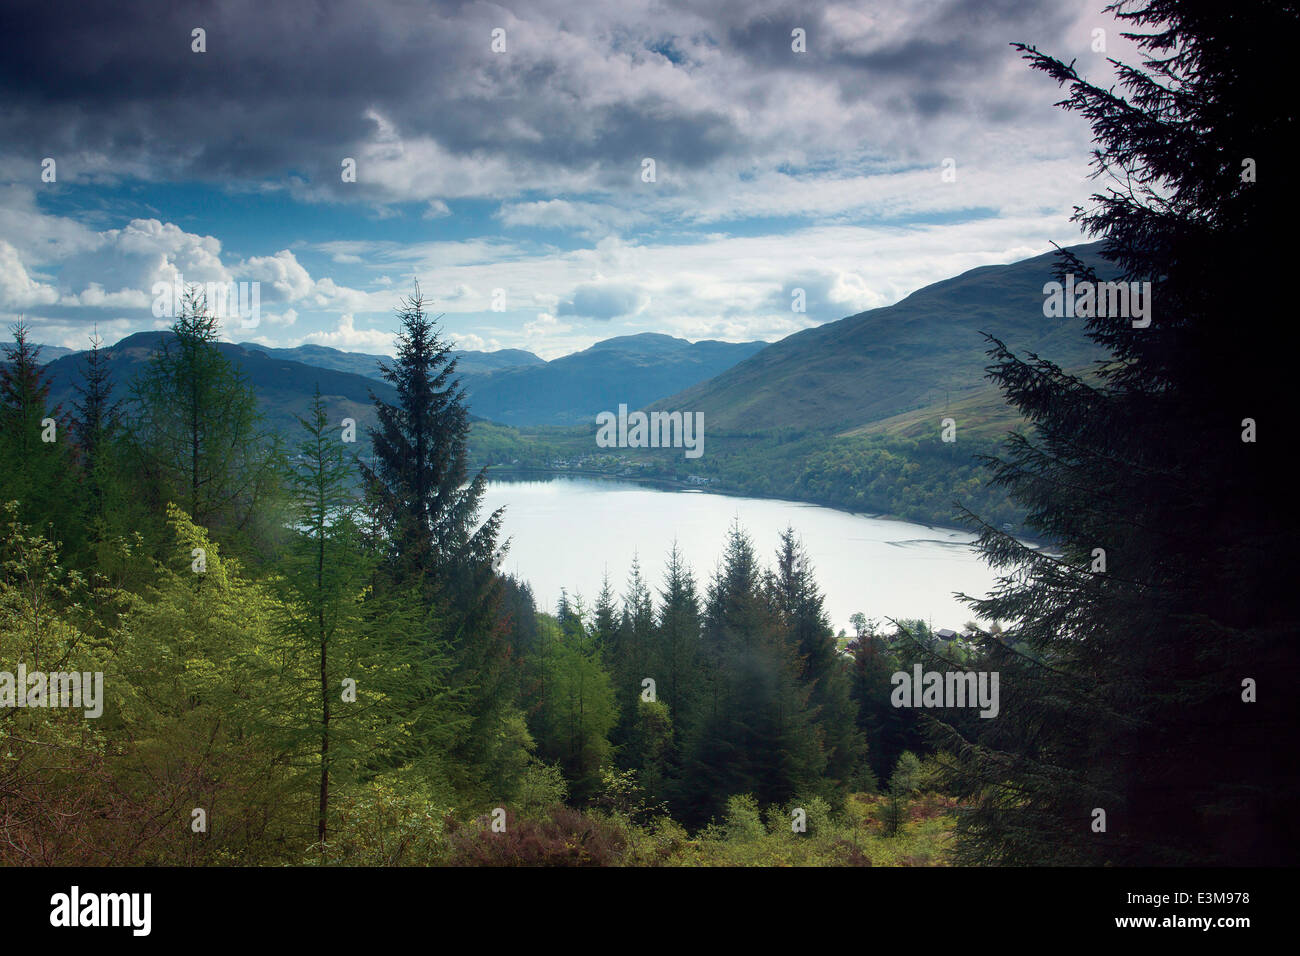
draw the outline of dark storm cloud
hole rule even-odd
[[[398,145],[425,137],[452,158],[497,157],[516,174],[515,192],[542,187],[549,171],[589,172],[592,186],[626,183],[645,155],[686,170],[753,159],[783,139],[782,124],[791,111],[785,84],[795,70],[833,88],[844,104],[873,96],[879,104],[905,103],[923,119],[957,115],[971,107],[963,86],[1007,61],[1009,38],[1052,42],[1079,8],[1056,0],[952,0],[917,13],[911,4],[867,5],[895,26],[884,43],[842,35],[825,6],[724,3],[703,10],[656,3],[593,7],[585,2],[527,5],[516,11],[475,4],[426,5],[396,0],[352,2],[93,3],[40,0],[9,0],[0,37],[0,154],[99,155],[113,169],[160,178],[263,179],[299,172],[320,186],[338,191],[339,160],[373,146],[384,123]],[[796,58],[790,51],[790,29],[798,24],[808,30],[809,54]],[[506,26],[509,55],[489,52],[490,30]],[[1002,114],[1013,108],[1005,94],[990,94],[982,109]],[[207,53],[191,52],[191,29],[206,29]],[[462,187],[488,195],[504,186],[491,182]],[[738,120],[733,104],[749,112]]]

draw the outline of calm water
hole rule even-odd
[[[557,478],[552,480],[491,482],[484,498],[487,511],[506,505],[502,536],[512,539],[502,570],[529,582],[541,609],[553,611],[562,587],[592,603],[599,592],[606,567],[614,590],[621,595],[635,554],[657,597],[667,554],[675,538],[702,591],[723,550],[729,526],[736,517],[752,539],[765,566],[772,564],[780,530],[791,524],[805,543],[834,628],[854,633],[848,619],[856,610],[875,618],[920,618],[940,627],[960,628],[973,614],[953,597],[954,590],[981,596],[993,584],[994,576],[969,547],[971,534],[844,512],[808,504],[649,488],[635,483],[601,479]]]

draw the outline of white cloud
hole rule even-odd
[[[392,355],[394,350],[395,335],[391,332],[378,329],[356,329],[352,313],[345,313],[339,318],[337,326],[333,331],[316,331],[308,334],[297,340],[294,344],[312,343],[331,347],[342,350],[352,350]]]
[[[58,300],[58,292],[52,287],[32,279],[20,258],[17,250],[7,241],[0,239],[0,309],[14,311],[32,306],[52,304]]]
[[[314,291],[315,284],[305,268],[298,261],[290,250],[281,250],[272,256],[250,257],[238,265],[235,270],[240,281],[259,281],[263,284],[262,297],[274,301],[294,302],[304,299]]]

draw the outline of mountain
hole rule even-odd
[[[344,351],[317,345],[304,345],[292,348],[276,348],[253,343],[241,343],[240,347],[249,351],[260,351],[271,357],[334,370],[349,372],[381,380],[378,369],[379,362],[387,360],[386,356]],[[493,352],[473,351],[452,351],[459,362],[458,369],[463,374],[484,374],[507,368],[545,364],[542,359],[528,351],[516,349],[504,349]]]
[[[294,415],[306,415],[315,388],[318,383],[331,420],[338,423],[345,417],[353,418],[363,427],[374,422],[370,391],[387,401],[395,401],[395,391],[385,383],[352,372],[319,367],[270,355],[264,348],[219,343],[218,347],[248,378],[256,392],[261,409],[273,428],[292,439],[299,433]],[[115,397],[126,397],[128,384],[164,339],[173,335],[170,331],[134,333],[107,349]],[[51,381],[51,399],[69,413],[76,398],[73,384],[80,381],[81,353],[74,353],[47,363]]]
[[[483,375],[466,375],[464,379],[470,410],[475,416],[511,425],[572,425],[593,422],[599,411],[616,411],[620,402],[634,409],[714,377],[765,348],[765,342],[729,343],[709,340],[693,343],[664,334],[644,333],[603,340],[587,349],[540,365],[511,367]]]
[[[75,350],[60,346],[46,345],[35,346],[40,350],[37,359],[40,364],[48,364],[57,359],[74,353]]]
[[[853,429],[915,409],[969,400],[988,385],[983,373],[989,362],[981,332],[992,333],[1018,352],[1036,352],[1065,367],[1082,367],[1103,355],[1083,334],[1083,319],[1045,318],[1043,285],[1054,278],[1055,252],[1007,265],[981,267],[918,290],[899,302],[790,335],[714,377],[654,403],[653,407],[703,412],[707,425],[715,431],[749,431],[781,427]],[[1104,279],[1114,274],[1114,267],[1099,257],[1100,242],[1072,249]]]
[[[458,352],[458,369],[472,415],[518,425],[575,424],[592,421],[599,411],[616,409],[620,401],[634,408],[709,378],[761,349],[765,343],[690,342],[664,335],[646,333],[606,340],[578,353],[547,362],[527,351]],[[373,420],[369,390],[392,402],[395,393],[378,375],[379,356],[308,345],[291,348],[274,348],[251,343],[219,343],[219,348],[249,378],[272,425],[285,434],[294,434],[296,415],[305,414],[315,385],[319,383],[332,418],[352,417],[365,426]],[[108,349],[113,379],[121,392],[169,332],[152,331],[132,334]],[[70,410],[83,353],[72,352],[47,363],[51,375],[53,400]]]

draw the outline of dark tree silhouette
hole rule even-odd
[[[988,464],[1053,547],[1034,552],[985,522],[980,524],[983,555],[1002,575],[993,594],[970,602],[982,618],[1015,622],[1007,631],[1017,646],[985,634],[990,668],[1001,671],[1002,714],[965,737],[951,730],[946,743],[957,758],[949,783],[972,805],[960,823],[959,857],[969,862],[1135,864],[1295,862],[1297,779],[1288,744],[1294,732],[1295,634],[1300,633],[1289,553],[1296,539],[1284,410],[1291,387],[1271,294],[1289,275],[1289,250],[1275,238],[1297,209],[1289,151],[1296,121],[1287,62],[1298,36],[1295,6],[1265,2],[1215,3],[1152,0],[1110,6],[1145,54],[1140,68],[1118,64],[1119,91],[1087,83],[1076,67],[1019,44],[1028,62],[1069,90],[1060,105],[1089,119],[1096,137],[1095,174],[1110,184],[1075,214],[1122,280],[1152,282],[1154,305],[1149,328],[1116,313],[1087,319],[1087,333],[1112,354],[1092,378],[1071,375],[1039,356],[1020,357],[992,339],[990,375],[1033,425]],[[1095,280],[1074,256],[1062,253],[1058,272]],[[1242,683],[1258,681],[1258,703]]]

